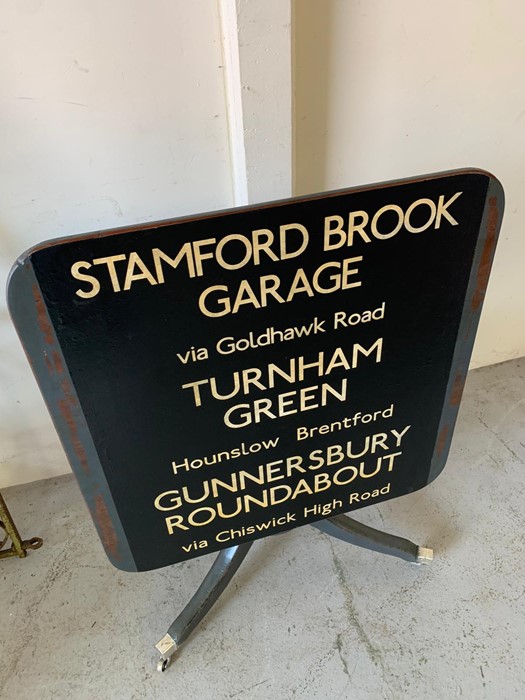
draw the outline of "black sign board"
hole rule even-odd
[[[445,464],[502,216],[503,196],[499,182],[485,171],[467,170],[343,191],[47,242],[24,254],[14,267],[9,284],[10,311],[111,562],[125,570],[152,569],[406,494],[422,488],[437,476]]]

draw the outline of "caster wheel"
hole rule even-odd
[[[158,661],[157,666],[157,671],[162,673],[166,671],[166,670],[170,664],[170,658],[162,658]]]

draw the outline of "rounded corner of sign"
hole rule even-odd
[[[111,565],[117,570],[132,573],[136,573],[141,571],[136,564],[132,559],[128,559],[124,560],[116,556],[111,552],[105,549],[105,553]]]
[[[15,288],[21,275],[23,271],[23,258],[18,258],[15,262],[11,267],[10,271],[9,271],[6,283],[6,293],[7,305],[12,317],[12,308],[13,296],[15,293]]]
[[[41,246],[37,245],[23,251],[16,259],[12,265],[7,277],[6,290],[7,305],[12,318],[14,318],[13,307],[14,309],[14,303],[19,295],[28,289],[27,280],[31,278],[34,281],[32,270],[32,258],[34,254]]]
[[[10,282],[13,277],[25,268],[31,265],[32,259],[33,254],[42,246],[39,244],[29,248],[25,250],[17,257],[15,261],[12,265],[8,278],[7,284],[10,285]]]
[[[483,177],[490,180],[497,180],[493,173],[488,170],[484,168],[476,167],[464,167],[451,172],[451,174],[460,176],[461,175],[470,175],[478,177]]]
[[[488,180],[488,196],[495,196],[504,203],[504,189],[500,180],[489,170],[481,168],[468,168],[463,171],[458,171],[458,175],[462,172],[467,175],[480,176]]]
[[[443,450],[439,456],[432,460],[428,480],[426,485],[429,485],[437,479],[441,474],[444,470],[446,466],[449,454],[450,445],[447,445]]]
[[[503,214],[505,203],[505,194],[503,186],[500,180],[490,173],[486,173],[490,176],[488,192],[488,196],[496,198],[499,204],[499,218],[501,222]]]
[[[28,254],[24,253],[13,264],[8,274],[5,290],[6,290],[6,297],[7,307],[11,318],[16,328],[19,315],[18,310],[21,302],[27,297],[33,280],[29,266],[29,261]]]
[[[50,248],[59,246],[65,243],[71,242],[73,239],[81,237],[77,235],[65,236],[47,239],[28,248],[21,253],[13,264],[8,279],[8,284],[11,277],[17,269],[32,265],[34,256],[38,254],[42,251]]]

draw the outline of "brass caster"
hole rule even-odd
[[[169,666],[171,662],[171,657],[167,658],[163,658],[161,657],[158,662],[157,665],[157,671],[162,673],[166,671],[166,670]]]
[[[417,563],[420,564],[430,564],[433,560],[433,550],[430,548],[418,546]]]

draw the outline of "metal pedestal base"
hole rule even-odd
[[[161,657],[156,668],[162,672],[168,667],[174,654],[212,607],[225,589],[247,554],[253,542],[245,543],[221,551],[197,591],[183,610],[170,626],[167,633],[156,645]],[[421,547],[408,540],[367,526],[345,515],[340,515],[311,524],[320,531],[354,545],[384,554],[394,556],[415,564],[429,564],[433,558],[433,550],[425,547]]]
[[[179,648],[215,603],[225,589],[247,554],[253,543],[253,541],[245,544],[235,546],[221,551],[198,589],[187,605],[170,626],[167,633],[156,645],[157,650],[162,654],[156,669],[163,672],[169,664],[172,656]]]

